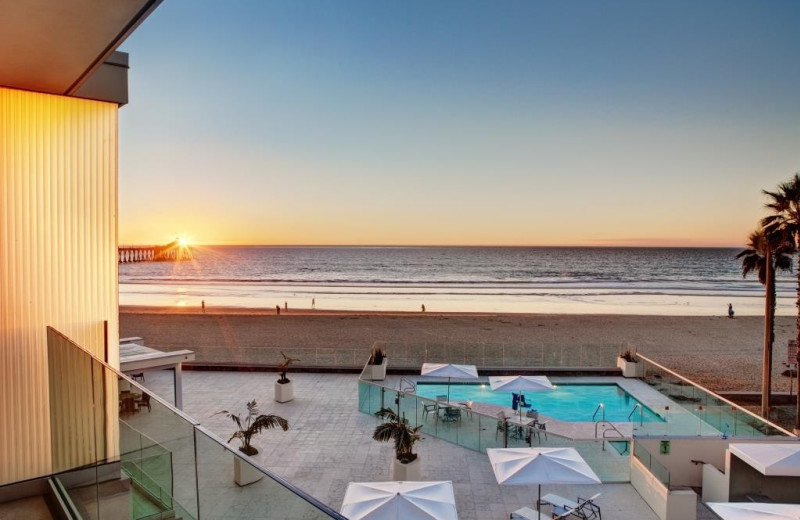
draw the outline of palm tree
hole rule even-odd
[[[800,173],[795,173],[794,177],[787,182],[780,184],[774,193],[766,190],[762,192],[770,198],[766,206],[774,213],[762,219],[761,224],[766,234],[780,233],[789,238],[791,243],[800,257]],[[796,344],[800,346],[800,266],[798,270],[797,298],[796,303],[798,311],[796,326]],[[797,401],[795,425],[796,430],[800,429],[800,396]],[[798,368],[800,366],[800,348],[797,357]],[[798,391],[800,391],[800,378],[798,378]]]
[[[791,258],[792,250],[791,246],[783,236],[779,235],[767,236],[761,228],[749,235],[746,249],[737,254],[736,258],[741,260],[742,268],[742,274],[745,278],[752,272],[757,274],[759,282],[765,286],[765,331],[763,361],[762,394],[761,415],[768,418],[770,405],[771,387],[772,354],[774,339],[774,320],[776,300],[775,269],[790,270],[792,262]]]
[[[401,419],[391,408],[382,408],[374,414],[380,418],[388,419],[388,421],[377,426],[373,435],[373,439],[380,442],[394,441],[394,447],[397,460],[404,464],[410,463],[416,459],[417,455],[413,453],[413,447],[414,443],[421,440],[421,435],[418,433],[422,426],[410,427],[405,419]]]
[[[238,429],[230,438],[228,442],[234,439],[238,439],[242,442],[239,450],[250,456],[257,454],[258,450],[250,444],[252,437],[264,430],[281,427],[283,431],[287,431],[289,426],[288,421],[280,416],[269,414],[259,414],[257,404],[255,400],[246,403],[247,414],[243,421],[239,414],[234,414],[226,410],[218,412],[213,415],[224,414],[234,422]]]

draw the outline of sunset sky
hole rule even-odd
[[[740,246],[763,214],[761,188],[772,188],[800,169],[800,2],[793,0],[712,1],[358,0],[209,1],[166,0],[120,49],[130,53],[130,103],[120,111],[120,244],[162,243],[179,234],[204,244],[571,245]]]

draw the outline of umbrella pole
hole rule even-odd
[[[536,506],[537,511],[539,511],[538,515],[540,520],[541,520],[541,510],[540,512],[541,504],[541,484],[539,484],[538,487],[538,494],[539,496],[537,502],[537,508]]]
[[[449,405],[450,399],[450,383],[451,377],[448,377],[448,384],[447,401]]]

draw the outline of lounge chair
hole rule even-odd
[[[510,519],[536,520],[540,520],[549,518],[557,520],[567,519],[568,513],[566,515],[548,514],[541,512],[529,507],[524,507],[516,511],[515,511],[510,514]]]
[[[529,507],[523,507],[511,513],[509,518],[512,519],[535,520],[540,520],[549,516],[534,509]]]
[[[569,516],[575,517],[584,520],[602,520],[600,508],[593,502],[600,496],[600,492],[587,499],[578,497],[576,502],[554,494],[550,493],[541,498],[538,506],[547,505],[551,505],[553,513],[565,518]]]

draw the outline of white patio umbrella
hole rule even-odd
[[[396,482],[372,482],[362,483],[352,482],[348,485],[341,510],[341,514],[352,520],[458,520],[452,481],[412,482]]]
[[[519,375],[517,376],[494,376],[489,378],[491,390],[496,391],[515,391],[521,394],[523,390],[526,391],[548,391],[555,390],[555,388],[546,376],[527,376]],[[520,415],[520,421],[522,418],[522,406],[519,407]]]
[[[751,502],[743,502],[739,503],[706,503],[718,516],[724,520],[796,520],[800,519],[800,504],[753,503]]]
[[[447,401],[450,402],[450,378],[471,379],[478,379],[478,375],[476,366],[472,365],[444,364],[434,363],[424,363],[422,366],[421,375],[433,377],[448,377],[447,396]]]
[[[601,484],[600,480],[591,468],[574,448],[564,447],[560,448],[517,448],[487,449],[488,457],[498,483],[502,485],[529,485],[538,484],[540,502],[542,484]]]

